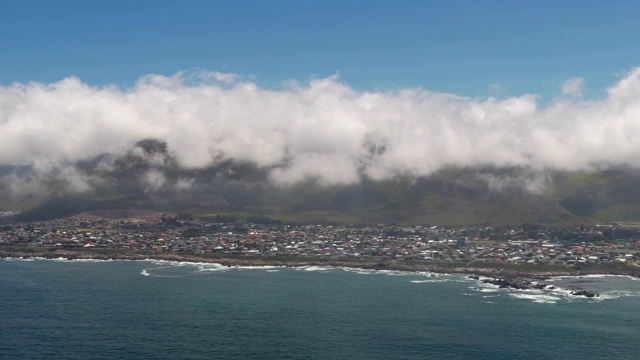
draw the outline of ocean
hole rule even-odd
[[[618,276],[595,276],[557,278],[544,282],[557,287],[552,290],[517,290],[501,289],[464,276],[335,268],[229,267],[213,264],[154,261],[81,261],[0,259],[0,359],[552,359],[560,358],[593,359],[597,358],[636,359],[640,357],[640,280]],[[592,299],[570,295],[570,291],[580,289],[597,292],[600,296]]]

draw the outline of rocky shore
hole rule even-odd
[[[69,260],[83,259],[106,260],[157,260],[183,262],[197,262],[216,263],[226,266],[282,266],[289,267],[322,266],[356,268],[363,269],[420,272],[427,272],[441,274],[455,273],[460,274],[468,274],[470,278],[480,280],[480,276],[488,278],[480,281],[496,285],[502,288],[525,289],[545,289],[548,285],[538,282],[555,276],[580,276],[592,274],[621,275],[640,277],[640,267],[626,266],[628,267],[577,269],[560,268],[552,271],[537,271],[523,270],[512,267],[504,268],[469,266],[462,264],[443,264],[424,262],[396,260],[378,261],[361,261],[330,259],[323,259],[319,260],[301,257],[297,258],[288,257],[281,259],[277,257],[223,256],[212,257],[199,254],[189,253],[143,252],[138,251],[116,252],[73,250],[60,249],[43,251],[34,251],[30,249],[13,249],[9,250],[0,250],[0,258],[34,258],[57,259],[61,258]],[[593,297],[598,295],[587,291],[577,291],[574,295]]]
[[[532,289],[543,290],[548,289],[550,290],[555,289],[555,286],[545,284],[541,282],[534,282],[530,280],[522,278],[490,278],[488,279],[481,279],[482,282],[498,286],[500,288],[511,288],[521,290],[527,290]],[[572,291],[571,294],[575,296],[584,296],[590,298],[595,297],[599,297],[599,294],[590,291],[584,290],[580,290],[578,291]],[[468,277],[480,281],[480,278],[477,276],[470,276]]]

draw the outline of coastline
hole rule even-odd
[[[542,280],[558,276],[611,275],[621,275],[640,278],[640,267],[628,265],[608,266],[596,266],[577,268],[560,268],[556,269],[537,265],[532,266],[501,264],[497,266],[493,264],[481,266],[477,263],[473,264],[455,263],[441,263],[400,260],[362,260],[323,258],[319,259],[303,257],[253,257],[241,255],[207,256],[209,254],[151,252],[147,251],[112,251],[97,249],[85,250],[18,248],[11,249],[0,249],[0,258],[35,258],[56,259],[61,258],[69,260],[83,259],[104,260],[157,260],[183,262],[194,262],[215,263],[226,266],[280,266],[289,267],[322,266],[377,270],[385,270],[415,272],[426,272],[440,274],[449,274],[453,273],[488,277],[496,279],[523,279]]]

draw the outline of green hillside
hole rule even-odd
[[[47,200],[33,196],[31,200],[12,203],[6,195],[2,199],[4,209],[12,207],[26,209],[18,219],[26,222],[73,215],[88,210],[114,208],[142,208],[167,212],[188,212],[195,215],[232,214],[239,219],[255,216],[297,223],[357,223],[361,224],[382,223],[425,224],[529,223],[553,224],[636,221],[640,219],[640,171],[619,168],[590,172],[560,172],[551,174],[543,191],[531,192],[511,180],[520,174],[517,169],[482,169],[482,174],[491,174],[494,178],[507,179],[500,188],[490,186],[478,169],[447,169],[427,178],[401,178],[379,182],[364,179],[358,184],[346,186],[324,187],[311,180],[288,187],[276,187],[265,182],[264,171],[246,164],[227,163],[201,173],[193,172],[188,175],[196,179],[188,190],[178,190],[166,184],[152,191],[147,191],[133,172],[113,177],[109,187],[98,188],[91,194],[52,197]],[[172,172],[180,172],[173,167]]]

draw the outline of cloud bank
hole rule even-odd
[[[412,177],[427,176],[448,167],[521,167],[535,171],[558,170],[587,170],[604,165],[640,166],[640,68],[636,68],[608,89],[604,99],[580,100],[584,79],[571,78],[559,89],[563,95],[544,107],[539,105],[537,96],[529,94],[515,97],[477,99],[418,88],[389,91],[357,91],[333,77],[301,83],[291,82],[279,89],[264,89],[238,75],[214,72],[180,73],[173,76],[146,75],[131,89],[120,89],[113,86],[93,87],[72,76],[52,84],[18,83],[0,87],[0,164],[29,165],[41,176],[53,173],[75,182],[75,189],[88,189],[87,181],[75,169],[77,162],[107,154],[117,156],[125,153],[142,139],[155,139],[165,142],[170,153],[180,167],[196,170],[228,160],[249,162],[268,170],[268,177],[272,183],[285,186],[312,178],[325,185],[343,185],[357,183],[364,176],[374,180],[387,180],[399,175]],[[151,188],[161,186],[165,180],[159,172],[149,172],[146,180]],[[4,177],[16,179],[16,173]]]

